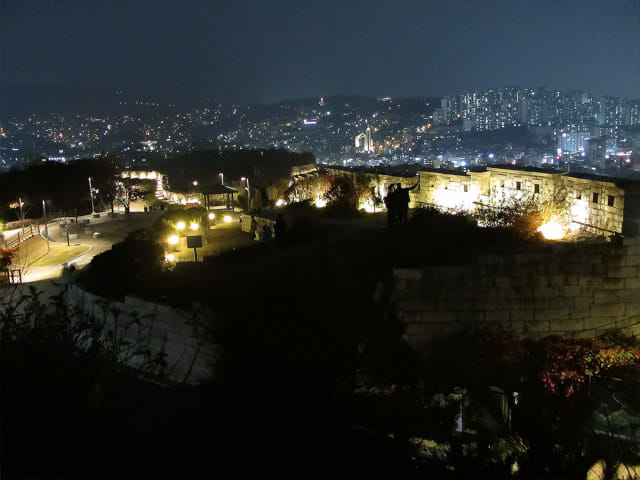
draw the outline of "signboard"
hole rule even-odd
[[[201,248],[202,246],[202,235],[195,235],[193,236],[187,236],[187,247],[190,248]]]

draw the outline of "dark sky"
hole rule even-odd
[[[1,85],[90,85],[182,99],[208,96],[224,102],[275,101],[282,99],[348,93],[394,97],[454,94],[464,89],[514,85],[586,90],[592,93],[640,99],[640,0],[478,0],[474,1],[436,0],[329,0],[317,1],[299,0],[151,1],[135,0],[27,1],[1,0]]]

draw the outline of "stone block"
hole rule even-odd
[[[640,236],[636,236],[634,237],[630,236],[626,236],[622,238],[622,242],[624,246],[628,246],[631,248],[638,248],[640,252]]]
[[[640,266],[640,255],[630,255],[625,257],[625,260],[624,265],[627,266],[631,266],[636,267]]]
[[[616,318],[612,317],[600,316],[592,316],[584,318],[584,330],[593,330],[597,329],[604,330],[611,328],[615,328]]]
[[[629,302],[640,302],[640,291],[633,289],[623,289],[616,291],[618,302],[624,303]]]
[[[595,276],[599,276],[604,275],[608,273],[608,266],[605,265],[600,263],[595,263],[591,265],[591,269],[590,274]]]
[[[497,299],[494,297],[483,297],[478,299],[477,303],[477,307],[482,310],[495,310],[497,307]]]
[[[534,311],[531,309],[522,309],[520,310],[515,310],[510,312],[510,320],[512,323],[517,322],[526,322],[533,321],[534,317]]]
[[[583,322],[580,318],[580,320],[568,318],[558,318],[560,319],[550,320],[550,330],[555,332],[556,331],[575,331],[583,329]]]
[[[423,278],[423,274],[422,269],[393,269],[393,278],[397,279],[408,280],[419,280]]]
[[[421,321],[424,323],[445,323],[450,322],[452,323],[456,321],[456,314],[453,312],[422,312],[421,317]]]
[[[593,296],[593,304],[601,304],[616,303],[618,299],[615,291],[607,290],[595,290]]]
[[[544,286],[537,286],[533,288],[533,296],[536,300],[546,298],[552,297],[557,295],[557,289],[552,287]]]
[[[624,303],[624,316],[627,317],[640,317],[640,303],[638,302],[634,302],[632,303]]]
[[[580,295],[580,287],[575,285],[571,285],[573,286],[564,286],[559,289],[560,294],[565,297],[575,297]]]
[[[603,289],[608,290],[619,290],[623,288],[624,288],[624,279],[622,278],[609,278],[605,277],[603,280]]]
[[[397,314],[398,319],[402,322],[406,324],[417,323],[421,323],[421,318],[422,312],[415,312],[399,311]]]
[[[494,280],[495,280],[495,285],[496,287],[501,289],[505,288],[510,288],[512,285],[511,281],[511,277],[507,276],[496,276]]]
[[[594,318],[603,317],[619,317],[624,315],[625,305],[618,303],[607,303],[603,304],[595,304],[591,305],[591,314]]]
[[[510,318],[510,314],[509,310],[496,310],[492,311],[486,311],[486,321],[489,322],[504,323],[508,322]]]
[[[534,310],[534,321],[553,321],[557,319],[564,319],[569,318],[570,311],[569,308],[548,308],[540,310]]]
[[[640,290],[640,277],[637,277],[633,278],[625,278],[624,281],[624,288],[627,289],[633,289]]]
[[[570,304],[571,299],[570,298],[566,298],[559,296],[555,296],[557,297],[552,297],[548,299],[547,303],[547,307],[552,309],[570,307],[571,303]]]
[[[603,278],[601,277],[596,277],[588,275],[583,276],[579,277],[578,283],[580,286],[593,287],[601,288],[603,284]]]
[[[534,319],[526,322],[523,329],[525,333],[532,332],[548,332],[550,329],[549,320],[538,320]]]
[[[635,267],[611,267],[608,269],[607,276],[610,278],[626,278],[635,277],[637,272]]]
[[[549,286],[556,287],[561,287],[565,285],[566,285],[566,275],[558,274],[553,274],[548,276]]]
[[[573,274],[569,274],[567,275],[566,276],[566,285],[571,286],[578,285],[578,276]]]
[[[482,324],[486,322],[486,317],[487,313],[483,311],[457,311],[456,314],[456,321],[459,323],[465,323]]]
[[[593,303],[593,296],[581,296],[579,297],[573,297],[568,300],[568,305],[570,305],[572,310],[577,311],[590,311],[590,308]]]
[[[542,274],[536,276],[535,279],[534,283],[534,287],[545,287],[549,286],[549,277],[546,275]]]
[[[528,277],[525,275],[516,275],[511,277],[511,283],[512,287],[520,288],[528,285]]]

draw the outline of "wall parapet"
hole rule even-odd
[[[164,351],[165,355],[167,377],[170,381],[188,384],[200,384],[213,378],[213,366],[217,358],[216,347],[203,342],[201,328],[202,323],[212,318],[211,312],[205,307],[198,307],[189,312],[155,302],[151,302],[132,296],[126,296],[123,301],[110,300],[86,291],[74,285],[68,285],[68,296],[72,305],[105,322],[105,331],[113,330],[122,340],[133,343],[143,341],[152,352]],[[133,357],[124,362],[131,367],[139,367],[140,357]],[[130,322],[131,318],[136,318],[139,322]]]
[[[551,335],[561,335],[571,337],[595,337],[613,328],[630,335],[640,335],[640,239],[626,240],[622,245],[608,244],[587,245],[563,244],[540,251],[520,253],[478,255],[473,263],[451,266],[426,266],[418,269],[394,269],[391,299],[394,310],[406,327],[405,338],[414,347],[446,335],[490,329],[504,329],[524,338],[541,338]]]

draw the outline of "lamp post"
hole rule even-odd
[[[251,192],[250,191],[249,178],[247,177],[241,177],[241,180],[245,180],[246,182],[248,196],[248,200],[247,211],[250,211]]]
[[[217,175],[221,177],[221,183],[224,187],[224,175],[222,172]]]
[[[22,225],[22,229],[23,235],[25,230],[24,223],[23,207],[23,203],[20,196],[19,198],[20,217],[21,219]]]
[[[95,213],[94,203],[93,198],[93,190],[91,181],[91,177],[88,178],[88,179],[90,190],[90,194],[92,209],[92,215],[96,214]]]
[[[45,201],[43,198],[42,202],[43,208],[43,214],[45,226],[45,232],[47,244],[48,253],[50,253],[49,236],[48,231],[48,227],[46,215],[46,210]]]

